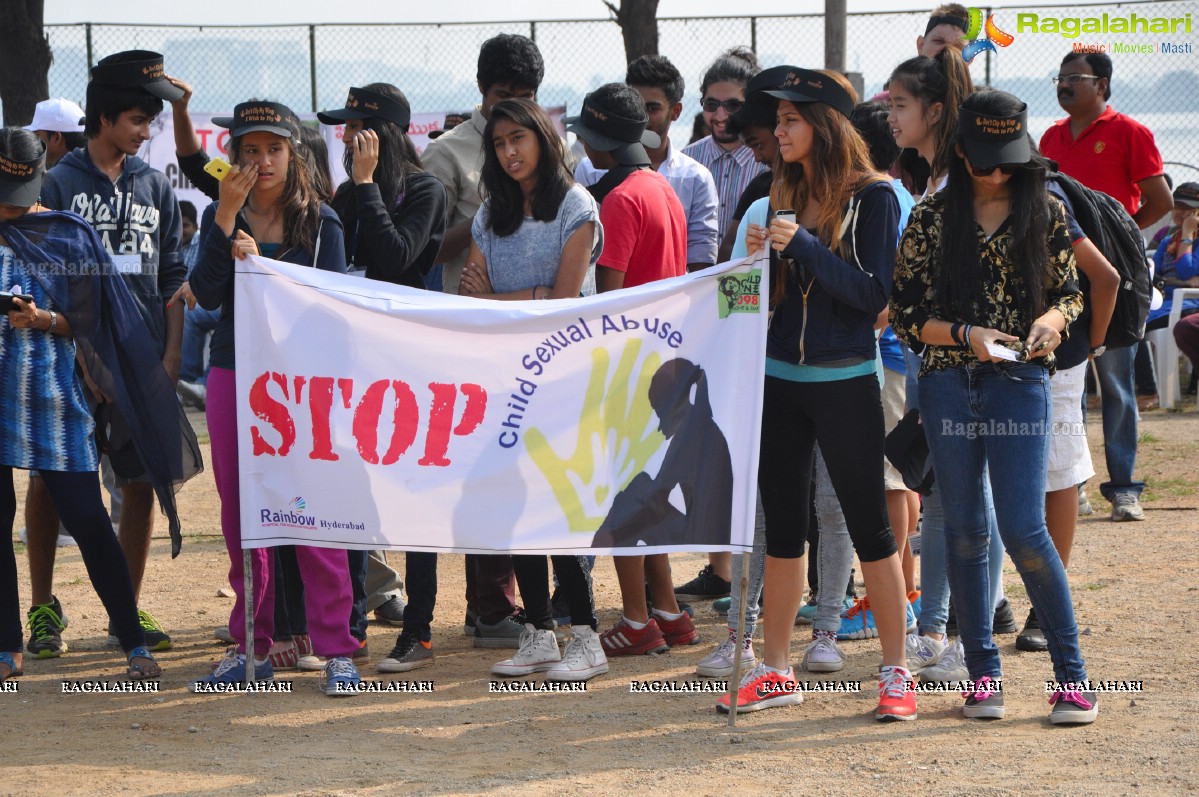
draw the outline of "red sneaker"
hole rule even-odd
[[[631,627],[623,617],[617,624],[600,635],[601,644],[606,654],[610,656],[633,655],[660,653],[668,650],[668,646],[660,628],[654,618],[650,618],[645,628],[638,630]]]
[[[664,637],[666,643],[671,647],[686,645],[693,645],[699,643],[699,636],[690,617],[684,611],[677,620],[668,620],[658,615],[654,617]]]
[[[764,664],[760,663],[743,677],[738,692],[737,713],[747,713],[777,706],[796,705],[803,702],[803,696],[791,667],[786,673],[767,671]],[[726,693],[717,703],[717,711],[724,713],[730,713],[730,696]]]
[[[881,721],[911,721],[917,718],[916,692],[910,671],[902,667],[884,667],[879,676],[879,703],[874,717]]]

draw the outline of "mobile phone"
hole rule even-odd
[[[33,295],[13,294],[9,292],[0,292],[0,313],[7,313],[17,308],[13,300],[19,299],[26,303],[33,303]]]
[[[795,224],[796,215],[795,210],[785,209],[775,211],[774,218],[786,220]]]
[[[203,167],[204,171],[219,181],[222,181],[230,172],[232,168],[228,162],[218,156],[208,161]]]

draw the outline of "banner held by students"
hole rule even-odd
[[[295,544],[331,547],[489,553],[748,551],[752,545],[766,329],[763,263],[726,264],[685,276],[596,297],[550,302],[491,302],[416,290],[252,257],[238,264],[235,282],[239,451],[243,545],[248,548]]]

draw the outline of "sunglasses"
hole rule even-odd
[[[1024,164],[1004,164],[988,167],[979,167],[971,164],[970,169],[973,175],[977,177],[987,177],[991,175],[998,169],[1005,175],[1010,176],[1017,172]]]
[[[1098,80],[1100,76],[1084,74],[1070,74],[1068,75],[1059,75],[1052,78],[1052,82],[1057,85],[1065,84],[1072,85],[1077,85],[1085,79],[1091,79]]]
[[[740,100],[732,99],[721,101],[714,98],[705,98],[702,103],[702,107],[705,112],[711,113],[715,113],[722,107],[730,114],[736,113],[744,106],[744,102]]]

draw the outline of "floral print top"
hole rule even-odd
[[[975,365],[979,362],[973,351],[966,347],[923,344],[920,340],[921,329],[929,319],[973,324],[995,329],[1025,339],[1034,320],[1022,309],[1027,290],[1017,272],[1013,270],[1008,254],[1013,234],[1009,217],[988,240],[981,227],[977,228],[980,261],[989,274],[989,283],[995,287],[976,304],[976,319],[955,318],[937,301],[934,288],[946,197],[942,191],[915,206],[899,245],[894,283],[890,304],[890,323],[899,338],[916,352],[925,349],[920,375],[951,367]],[[1051,274],[1047,288],[1046,309],[1057,308],[1065,318],[1067,326],[1081,313],[1083,302],[1063,204],[1050,196],[1051,219],[1048,238]],[[1054,371],[1054,355],[1030,360]]]

